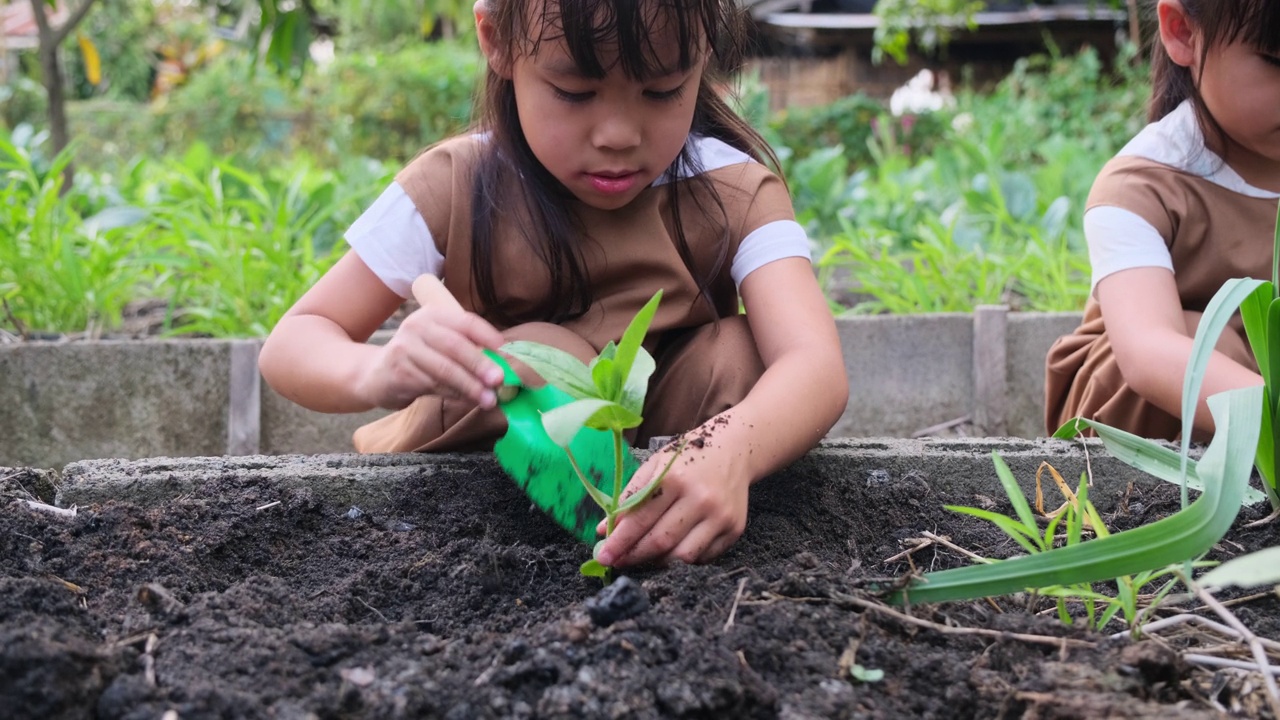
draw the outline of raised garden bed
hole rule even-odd
[[[1064,443],[858,444],[824,448],[755,487],[745,538],[714,565],[630,572],[650,606],[634,616],[601,625],[588,610],[601,598],[600,585],[576,573],[587,551],[534,511],[486,455],[215,459],[73,464],[63,476],[0,469],[4,495],[49,494],[56,480],[61,505],[79,505],[70,520],[6,504],[0,516],[0,705],[13,717],[182,718],[213,717],[418,717],[1145,718],[1221,717],[1218,707],[1249,717],[1269,717],[1257,676],[1195,669],[1179,659],[1178,641],[1134,643],[1060,625],[1050,614],[1027,614],[1024,598],[911,608],[909,621],[879,603],[865,586],[878,579],[966,563],[959,554],[936,545],[901,555],[928,530],[978,553],[1003,558],[1017,549],[989,526],[941,509],[946,502],[1005,508],[988,457],[999,448],[1022,480],[1045,458],[1070,477],[1083,467],[1083,455]],[[1137,478],[1095,454],[1095,499],[1114,530],[1148,522],[1177,508],[1177,488]],[[1239,605],[1234,610],[1256,633],[1275,636],[1280,603],[1273,595]],[[1237,529],[1212,554],[1220,559],[1275,542],[1275,528]],[[879,682],[858,682],[849,674],[853,664],[885,673]],[[1263,514],[1247,508],[1241,522]]]

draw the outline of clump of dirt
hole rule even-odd
[[[749,528],[741,541],[716,564],[630,571],[629,610],[604,622],[592,610],[613,600],[576,570],[590,552],[540,516],[507,480],[436,470],[395,491],[392,513],[377,514],[324,503],[306,490],[283,491],[264,478],[214,477],[178,500],[156,508],[112,500],[65,519],[12,506],[0,510],[0,704],[15,718],[157,718],[172,710],[180,717],[379,718],[696,718],[1185,718],[1218,717],[1214,705],[1265,714],[1245,676],[1194,670],[1161,645],[1115,640],[1023,611],[1014,599],[893,610],[878,603],[869,585],[908,571],[960,565],[966,560],[938,544],[901,555],[925,529],[985,555],[1009,555],[1008,541],[984,524],[941,510],[942,503],[968,500],[923,491],[911,482],[760,483],[754,490]],[[1270,597],[1236,608],[1260,633],[1275,629],[1280,602]],[[1233,543],[1266,545],[1273,529],[1233,534]],[[1151,513],[1164,507],[1164,495],[1140,498]]]

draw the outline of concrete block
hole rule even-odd
[[[832,437],[910,436],[920,429],[972,414],[973,400],[973,323],[971,314],[878,316],[837,319],[850,387],[850,398],[846,411],[831,432]]]
[[[1011,313],[1008,318],[1007,341],[1008,385],[1006,430],[1009,435],[1028,438],[1047,436],[1043,423],[1044,414],[1045,357],[1056,338],[1069,333],[1078,326],[1082,318],[1081,313]]]
[[[388,414],[387,410],[377,410],[353,414],[330,414],[315,412],[301,407],[280,395],[264,383],[262,387],[261,407],[262,411],[262,430],[260,450],[263,454],[322,453],[348,452],[352,450],[352,434],[359,426]]]
[[[40,343],[0,346],[0,465],[58,467],[73,461],[91,458],[136,458],[171,455],[222,455],[227,437],[229,342],[187,340],[183,341],[136,341],[50,344]]]

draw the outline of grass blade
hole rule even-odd
[[[1218,431],[1196,468],[1208,487],[1198,500],[1185,509],[1157,522],[1100,539],[987,565],[973,566],[926,574],[904,589],[892,593],[889,601],[921,603],[968,599],[1019,592],[1029,588],[1097,582],[1183,562],[1203,554],[1225,534],[1238,514],[1252,467],[1259,432],[1262,395],[1261,386],[1219,393],[1208,399]]]

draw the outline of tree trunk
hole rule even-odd
[[[48,105],[48,115],[54,157],[63,151],[69,143],[69,132],[66,113],[64,80],[58,54],[60,45],[80,23],[96,0],[83,0],[60,27],[52,27],[46,14],[46,0],[31,0],[33,15],[37,25],[39,42],[38,54],[42,75],[42,82],[46,90]],[[63,193],[71,187],[74,177],[73,165],[68,163],[64,171]]]

